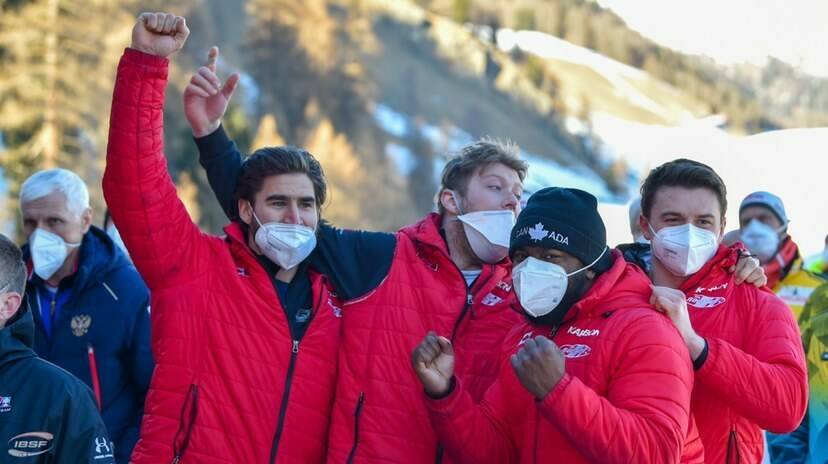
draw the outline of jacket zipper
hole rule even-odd
[[[363,406],[364,402],[365,396],[364,392],[360,392],[359,399],[358,399],[354,414],[354,439],[352,448],[348,456],[347,463],[352,464],[354,461],[359,441],[359,421]]]
[[[298,359],[300,340],[295,337],[290,321],[287,318],[287,313],[283,308],[283,312],[292,341],[291,352],[291,357],[285,379],[285,384],[281,401],[279,416],[271,450],[269,462],[271,464],[275,463],[284,426],[295,367]],[[316,313],[315,309],[322,307],[322,300],[328,296],[328,292],[321,292],[317,299],[313,300],[313,307],[310,320],[306,324],[305,335],[313,323]],[[280,301],[278,295],[278,290],[274,285],[277,301]],[[313,292],[313,287],[311,284],[311,292]]]
[[[94,348],[91,343],[87,343],[89,366],[91,377],[92,386],[99,411],[102,411],[102,398],[100,381]]]
[[[740,451],[738,445],[738,436],[735,425],[733,425],[729,435],[727,450],[726,464],[739,464],[741,461]],[[732,461],[731,458],[735,452],[735,461]]]
[[[468,289],[466,295],[466,300],[463,308],[459,316],[455,322],[450,340],[454,342],[458,331],[461,324],[473,303],[473,295],[470,289]]]
[[[278,452],[279,444],[282,433],[286,414],[295,367],[299,351],[299,340],[293,339],[292,342],[291,357],[285,381],[285,385],[280,406],[280,411],[275,435],[273,441],[273,445],[271,450],[269,463],[274,464]]]
[[[460,327],[462,323],[473,304],[474,290],[479,289],[483,282],[478,280],[476,280],[471,287],[467,286],[466,293],[466,300],[463,308],[458,318],[455,322],[450,340],[454,342]],[[465,278],[459,268],[455,266],[461,278],[465,283]],[[487,277],[487,281],[491,279],[493,274]]]
[[[191,384],[180,413],[179,427],[174,437],[173,446],[174,457],[171,464],[178,464],[181,460],[189,445],[190,438],[198,413],[198,386],[195,384]],[[189,418],[186,417],[189,409]],[[179,436],[181,438],[179,446]]]
[[[533,464],[538,464],[538,452],[537,448],[538,444],[539,432],[540,424],[541,420],[539,414],[539,409],[535,407],[536,418],[535,423],[533,445]]]

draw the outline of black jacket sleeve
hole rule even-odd
[[[339,229],[322,222],[317,233],[318,245],[309,259],[311,266],[328,277],[338,295],[345,301],[361,297],[369,293],[383,281],[390,269],[396,245],[396,235],[391,233]],[[227,217],[231,220],[238,220],[238,205],[234,198],[234,192],[242,164],[242,156],[235,144],[221,127],[207,136],[195,139],[199,151],[200,163],[206,171],[209,183]]]
[[[201,165],[206,171],[209,184],[225,214],[231,221],[238,220],[238,206],[234,196],[235,187],[241,170],[242,162],[242,156],[235,143],[227,135],[222,125],[217,130],[206,136],[194,139],[199,151],[199,160]]]
[[[77,387],[71,388],[70,394],[66,396],[66,402],[63,409],[61,431],[57,436],[55,454],[57,462],[63,463],[94,464],[115,464],[114,449],[104,424],[98,412],[91,390],[78,381]]]

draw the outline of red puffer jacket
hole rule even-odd
[[[433,213],[422,221],[398,233],[394,261],[384,282],[371,294],[359,301],[348,303],[344,309],[342,348],[340,352],[340,370],[329,444],[328,463],[434,463],[439,453],[436,436],[429,422],[421,385],[410,365],[411,353],[430,329],[454,340],[458,361],[458,377],[469,385],[474,397],[479,399],[496,377],[502,344],[509,331],[523,319],[511,306],[512,300],[510,266],[508,262],[486,266],[470,290],[461,273],[451,260],[444,240],[440,233],[440,217]]]
[[[599,277],[584,299],[571,309],[569,320],[556,329],[525,324],[510,336],[512,355],[527,338],[544,335],[553,339],[566,357],[566,373],[543,401],[537,401],[521,384],[507,359],[503,362],[499,378],[487,393],[481,405],[475,407],[464,387],[462,379],[458,379],[454,391],[445,399],[428,401],[432,420],[449,455],[458,462],[525,463],[673,463],[679,460],[688,427],[693,374],[689,354],[679,334],[671,322],[648,304],[650,294],[649,279],[634,265],[626,263],[617,250],[612,268]]]
[[[708,357],[696,374],[691,407],[704,445],[706,463],[760,463],[763,456],[762,429],[777,433],[788,433],[799,425],[806,409],[808,393],[805,359],[798,328],[789,308],[768,289],[758,289],[751,285],[734,285],[734,276],[726,271],[737,262],[740,249],[720,247],[715,257],[683,285],[682,290],[686,295],[692,324],[697,333],[708,341]]]
[[[152,348],[157,363],[146,402],[140,437],[131,460],[136,463],[311,463],[325,460],[326,440],[336,380],[336,355],[341,324],[340,314],[321,277],[310,274],[313,297],[312,319],[300,344],[292,334],[270,278],[246,244],[245,235],[237,224],[227,227],[227,239],[203,234],[189,217],[168,174],[163,151],[163,106],[169,61],[128,49],[120,61],[113,99],[104,192],[113,217],[137,267],[152,293]]]

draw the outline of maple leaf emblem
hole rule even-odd
[[[545,231],[543,224],[539,222],[534,227],[530,228],[528,232],[532,240],[538,242],[545,238],[549,235],[549,231]]]

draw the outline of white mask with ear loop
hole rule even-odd
[[[71,248],[77,248],[81,246],[81,243],[67,243],[58,235],[43,229],[37,228],[30,237],[30,250],[35,274],[45,281],[51,278],[64,264]]]
[[[779,229],[774,229],[770,226],[753,218],[747,226],[742,229],[740,233],[741,239],[751,253],[755,254],[761,263],[765,263],[771,259],[776,253],[778,249],[780,241],[779,233],[784,230],[786,226],[783,226]]]
[[[514,290],[522,307],[527,314],[536,318],[544,316],[552,312],[557,308],[564,296],[568,287],[569,278],[594,266],[606,253],[609,248],[605,247],[601,254],[591,263],[575,271],[569,273],[560,265],[529,257],[513,268],[512,274]]]
[[[718,238],[714,232],[687,223],[676,226],[664,227],[657,232],[649,225],[650,230],[654,235],[652,242],[652,249],[655,256],[672,274],[682,277],[691,275],[699,271],[716,253],[719,247]]]
[[[310,255],[316,246],[316,237],[314,229],[298,224],[289,224],[274,222],[262,224],[250,206],[255,221],[260,225],[254,237],[256,243],[264,255],[283,269],[288,270],[294,268]]]
[[[455,193],[451,191],[452,196],[460,214],[456,217],[463,225],[464,231],[470,246],[477,257],[482,261],[489,264],[500,262],[508,256],[510,236],[511,231],[517,221],[512,210],[497,210],[481,211],[463,214],[462,209]]]

